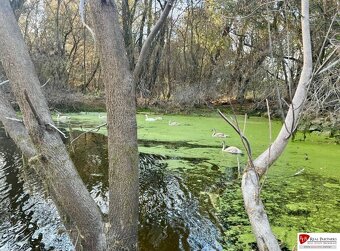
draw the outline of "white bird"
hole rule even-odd
[[[225,152],[232,154],[240,155],[244,155],[243,154],[242,150],[241,150],[238,148],[234,146],[232,146],[226,147],[224,142],[222,142],[222,151]]]
[[[60,116],[59,112],[57,115],[57,121],[60,122],[65,123],[69,121],[71,117],[67,116]]]
[[[225,152],[231,154],[236,155],[237,159],[238,169],[238,174],[240,177],[240,171],[241,173],[239,159],[238,155],[243,155],[243,152],[238,148],[234,146],[231,146],[227,147],[226,148],[225,143],[223,140],[222,145],[222,152]]]
[[[148,117],[148,115],[145,115],[145,121],[152,122],[157,121],[157,119],[156,118]]]
[[[173,121],[169,120],[169,121],[168,125],[171,126],[179,126],[180,124],[180,123]]]
[[[214,127],[212,130],[213,134],[212,132],[212,137],[225,138],[230,137],[230,136],[221,132],[216,132],[216,130]]]
[[[154,118],[157,120],[163,120],[163,118],[159,116],[159,117]]]

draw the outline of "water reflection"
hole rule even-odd
[[[61,223],[53,203],[45,194],[44,189],[33,175],[32,170],[23,167],[23,162],[20,154],[12,141],[5,136],[4,132],[0,128],[0,138],[1,142],[0,147],[0,251],[25,250],[55,250],[72,250],[72,246],[68,237]]]
[[[212,217],[211,203],[202,203],[200,191],[207,191],[207,187],[214,186],[221,175],[216,168],[208,170],[199,168],[191,172],[184,172],[184,170],[174,170],[170,171],[167,167],[168,158],[161,156],[140,154],[140,215],[139,238],[141,250],[222,250],[221,242],[221,232],[215,217]],[[30,169],[23,166],[21,156],[11,140],[5,137],[3,131],[0,132],[0,251],[15,250],[72,250],[72,245],[62,225],[53,203]],[[108,185],[106,137],[98,134],[90,133],[78,140],[70,149],[71,156],[90,192],[104,214],[108,213]],[[195,165],[206,160],[191,160]]]
[[[140,244],[142,250],[223,250],[219,243],[220,235],[219,229],[210,221],[207,215],[200,213],[200,207],[198,199],[195,198],[186,184],[186,180],[178,174],[166,171],[166,164],[161,162],[162,158],[160,156],[140,154],[141,164],[141,169],[140,186],[141,190],[140,201]]]

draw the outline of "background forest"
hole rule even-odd
[[[302,52],[299,1],[276,1],[270,2],[260,1],[180,0],[175,3],[165,24],[152,43],[151,50],[144,65],[137,87],[138,104],[144,106],[161,106],[185,108],[226,102],[229,98],[242,105],[251,100],[252,106],[246,106],[248,111],[266,111],[264,99],[269,98],[277,117],[283,117],[297,85],[302,66]],[[14,0],[12,4],[39,76],[41,83],[46,83],[44,90],[52,107],[71,110],[93,107],[104,108],[104,91],[99,59],[95,49],[95,42],[89,30],[83,26],[79,12],[79,2],[70,0]],[[305,113],[310,118],[315,118],[321,114],[331,121],[331,126],[335,126],[336,122],[334,116],[339,110],[339,21],[337,15],[339,7],[337,1],[311,1],[311,29],[313,53],[313,62],[315,62],[314,78],[309,90],[309,97]],[[134,68],[143,43],[167,2],[158,0],[124,0],[117,3],[119,10],[125,45],[131,69]],[[84,20],[91,28],[91,20],[84,10]],[[3,73],[0,79],[6,79]]]

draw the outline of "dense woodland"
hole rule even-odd
[[[138,250],[138,186],[139,182],[136,110],[136,105],[163,107],[177,107],[210,106],[231,102],[241,106],[251,101],[252,110],[273,110],[284,122],[278,135],[259,156],[253,156],[249,142],[238,127],[221,112],[219,113],[237,132],[244,147],[248,160],[245,164],[241,182],[244,204],[259,250],[281,250],[280,244],[271,229],[268,218],[261,200],[261,178],[265,176],[269,168],[281,155],[297,128],[303,114],[310,119],[323,119],[336,129],[339,120],[339,64],[338,1],[267,1],[171,1],[165,2],[148,0],[115,2],[111,0],[76,1],[68,0],[6,0],[0,2],[0,58],[3,66],[1,83],[8,95],[0,95],[0,119],[8,133],[47,185],[61,215],[65,215],[62,220],[77,250]],[[107,112],[109,197],[111,201],[108,216],[101,213],[78,173],[60,137],[60,130],[55,126],[50,113],[56,107],[71,107],[76,102],[93,102],[105,95],[105,107]],[[7,99],[11,94],[12,89],[24,121],[19,119]]]
[[[241,104],[247,99],[258,102],[256,108],[265,110],[264,99],[269,98],[275,108],[277,116],[283,116],[296,88],[302,67],[302,51],[299,1],[274,1],[269,3],[252,1],[184,1],[178,0],[174,5],[165,24],[152,42],[137,85],[137,95],[139,104],[144,105],[168,103],[188,107],[195,105],[206,105],[231,99]],[[41,83],[46,83],[45,89],[52,103],[71,103],[82,98],[76,95],[65,98],[65,91],[102,96],[104,87],[98,54],[95,49],[95,42],[89,30],[82,24],[78,1],[56,0],[51,1],[37,0],[15,0],[12,4],[26,43],[36,68]],[[310,116],[315,117],[320,113],[334,113],[339,111],[339,68],[337,64],[339,55],[337,31],[339,30],[337,1],[320,1],[311,1],[311,27],[313,54],[315,65],[313,82],[310,88],[307,110]],[[126,49],[131,69],[135,67],[136,61],[141,51],[143,43],[165,7],[166,2],[149,0],[126,0],[117,2],[120,20]],[[91,17],[84,8],[84,22],[91,27]]]

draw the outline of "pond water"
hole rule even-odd
[[[243,206],[237,170],[237,161],[235,157],[221,153],[221,140],[211,137],[212,127],[231,135],[225,143],[240,147],[239,138],[216,116],[209,117],[197,116],[163,116],[163,120],[148,122],[144,120],[144,114],[138,114],[138,132],[140,156],[140,198],[139,243],[142,250],[251,250],[254,245],[254,239]],[[306,141],[298,141],[290,143],[285,153],[269,172],[264,182],[262,196],[275,233],[285,250],[292,250],[296,242],[296,232],[340,232],[339,208],[340,204],[339,165],[340,148],[324,135],[308,135]],[[55,207],[38,178],[25,164],[12,141],[6,137],[4,131],[0,128],[0,251],[11,250],[72,250],[72,245],[61,223]],[[89,133],[76,140],[70,149],[70,153],[81,176],[103,213],[107,213],[108,207],[107,154],[105,128],[101,128],[97,133]],[[255,156],[265,149],[269,141],[267,120],[258,118],[249,118],[245,132],[251,142]],[[71,129],[73,139],[82,130],[101,124],[102,115],[95,113],[71,114],[71,125],[59,123],[59,127]],[[273,122],[273,134],[276,134],[280,126],[279,122]],[[179,126],[169,126],[168,120],[179,122]],[[241,157],[241,164],[247,162],[246,157]],[[304,170],[300,175],[294,176],[299,170]],[[242,126],[242,118],[238,118]]]

